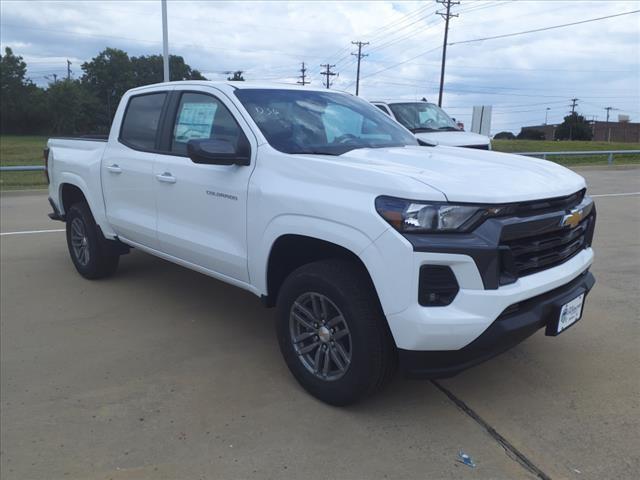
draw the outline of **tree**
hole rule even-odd
[[[531,128],[523,128],[517,136],[516,139],[537,140],[545,140],[545,134],[543,131]]]
[[[26,77],[26,71],[27,67],[21,56],[14,55],[11,48],[5,47],[5,55],[0,55],[0,132],[5,133],[18,133],[37,132],[44,128],[47,116],[44,92]]]
[[[109,130],[99,123],[101,106],[98,100],[87,87],[87,85],[78,80],[65,79],[49,85],[47,92],[48,107],[50,118],[51,132],[55,134],[76,135],[80,134],[104,132]]]
[[[137,86],[163,82],[163,59],[161,55],[150,55],[148,56],[132,57],[131,59],[135,83]],[[190,67],[184,60],[183,56],[169,55],[170,81],[191,80],[206,80],[206,78],[197,70]]]
[[[507,131],[503,131],[498,133],[492,138],[500,140],[501,139],[508,140],[512,140],[516,138],[516,136],[511,132]]]
[[[575,112],[564,117],[563,123],[558,126],[555,132],[555,140],[591,140],[593,136],[592,128],[584,116],[580,115]]]
[[[126,91],[135,86],[134,75],[131,60],[126,52],[118,49],[107,48],[90,61],[84,63],[80,66],[84,72],[82,79],[82,83],[88,86],[103,107],[103,113],[100,124],[110,124],[119,100]]]
[[[245,80],[242,75],[243,71],[235,71],[234,73],[233,71],[233,76],[228,78],[229,81],[245,81]]]

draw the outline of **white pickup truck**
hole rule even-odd
[[[121,255],[133,247],[245,289],[261,297],[267,306],[277,306],[277,338],[287,365],[301,386],[328,404],[347,405],[377,390],[389,380],[398,366],[408,374],[428,378],[448,377],[506,350],[544,327],[549,336],[556,336],[581,318],[584,300],[595,281],[589,269],[593,259],[592,242],[596,213],[581,176],[547,161],[487,151],[441,146],[421,147],[410,132],[369,103],[346,93],[293,87],[195,81],[151,85],[127,91],[118,107],[108,139],[50,139],[46,153],[52,218],[66,222],[68,249],[78,273],[91,280],[114,274]]]
[[[487,150],[491,150],[491,142],[489,137],[475,133],[465,131],[443,110],[435,104],[429,103],[425,100],[419,101],[397,100],[399,101],[372,101],[371,103],[382,111],[396,120],[413,133],[421,144],[454,146]]]

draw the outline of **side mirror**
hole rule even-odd
[[[192,139],[187,142],[187,153],[190,159],[195,163],[202,164],[225,165],[250,165],[250,146],[246,138],[242,137],[239,142],[239,147],[236,149],[229,141],[217,139]]]

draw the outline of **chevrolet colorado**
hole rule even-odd
[[[118,107],[108,139],[49,139],[46,154],[52,219],[65,221],[69,255],[79,274],[91,280],[114,274],[121,256],[133,247],[250,291],[277,310],[276,335],[286,363],[301,386],[320,399],[334,405],[350,404],[382,387],[399,367],[410,375],[433,378],[450,376],[508,349],[542,328],[553,337],[580,320],[585,297],[595,282],[589,268],[593,260],[592,242],[596,212],[582,176],[548,161],[494,152],[443,146],[421,147],[410,132],[372,105],[347,93],[296,87],[190,81],[151,85],[127,91]]]

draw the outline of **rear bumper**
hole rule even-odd
[[[444,378],[452,376],[468,368],[485,361],[513,347],[540,329],[552,325],[557,319],[561,306],[583,293],[588,294],[595,282],[595,278],[590,272],[586,271],[568,283],[537,296],[509,306],[502,313],[478,338],[459,350],[419,351],[399,349],[399,361],[401,370],[409,376],[424,378]],[[554,335],[549,328],[547,334]]]

